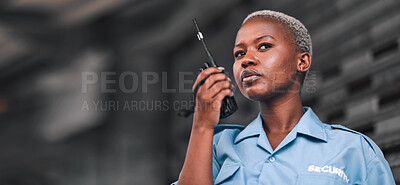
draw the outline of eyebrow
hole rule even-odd
[[[255,41],[258,41],[264,38],[268,37],[273,39],[276,40],[273,36],[269,35],[264,35],[262,36],[261,36],[255,39]],[[234,46],[236,47],[242,46],[245,44],[238,44],[236,45]]]
[[[269,35],[264,35],[259,37],[255,40],[257,41],[262,39],[266,37],[272,38],[272,39],[276,40],[273,36]]]

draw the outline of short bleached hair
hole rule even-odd
[[[312,44],[311,37],[306,28],[300,21],[295,18],[280,12],[268,10],[262,10],[251,13],[244,20],[242,24],[242,25],[246,23],[248,21],[255,18],[260,17],[269,18],[277,21],[286,25],[292,33],[297,47],[302,53],[306,52],[310,53],[311,56],[312,54]]]

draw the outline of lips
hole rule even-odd
[[[242,83],[251,83],[260,78],[263,75],[261,75],[254,70],[250,69],[245,69],[241,74],[241,79]]]

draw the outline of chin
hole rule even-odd
[[[271,98],[273,96],[273,92],[269,90],[263,89],[257,89],[247,88],[246,90],[245,88],[245,93],[243,93],[246,98],[250,100],[257,101],[259,101]]]

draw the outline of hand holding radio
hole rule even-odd
[[[187,110],[182,110],[178,115],[185,117],[189,117],[188,116],[195,111],[200,113],[195,114],[195,119],[206,120],[206,117],[212,117],[213,122],[218,123],[219,119],[225,118],[236,112],[238,108],[235,100],[233,96],[231,80],[225,75],[223,67],[219,67],[215,62],[205,43],[204,38],[198,26],[196,19],[193,19],[193,22],[197,31],[197,37],[201,42],[209,60],[209,62],[204,63],[204,66],[200,69],[200,73],[196,81],[193,86],[194,97],[195,103],[195,107],[191,107]],[[219,113],[219,117],[213,116],[213,115]]]
[[[201,124],[206,124],[204,125],[196,125],[199,126],[204,126],[213,129],[219,121],[221,114],[223,102],[225,98],[233,98],[233,91],[232,93],[233,86],[230,81],[231,81],[223,72],[223,67],[212,67],[203,70],[199,75],[196,80],[193,86],[193,90],[196,94],[195,95],[195,100],[196,102],[194,118],[195,122]]]
[[[195,105],[186,110],[181,111],[180,115],[186,117],[194,112],[193,124],[185,161],[179,179],[179,184],[206,184],[213,184],[212,167],[213,143],[214,127],[218,124],[219,120],[227,117],[232,114],[238,109],[232,92],[233,86],[230,79],[225,75],[223,67],[219,67],[215,62],[207,48],[204,41],[203,36],[199,29],[195,19],[193,21],[197,30],[197,37],[202,43],[209,60],[209,62],[205,63],[192,88],[194,95]]]
[[[222,119],[227,117],[236,112],[238,108],[235,99],[234,99],[232,90],[233,86],[230,82],[230,80],[224,73],[223,68],[219,67],[214,60],[205,43],[203,35],[200,30],[197,23],[196,19],[193,19],[193,22],[197,31],[197,35],[198,39],[202,42],[203,47],[208,57],[209,62],[204,63],[204,67],[200,69],[202,71],[198,77],[193,87],[194,94],[196,102],[196,104],[200,103],[201,99],[197,98],[199,89],[202,85],[206,84],[206,88],[210,88],[209,95],[205,95],[204,98],[209,98],[211,97],[216,98],[214,103],[219,105],[213,105],[213,108],[217,107],[221,110],[219,111],[220,115],[219,118]],[[217,100],[219,100],[220,96],[224,96],[221,102]],[[195,110],[202,108],[201,106],[196,106]],[[219,69],[219,71],[215,70]]]

